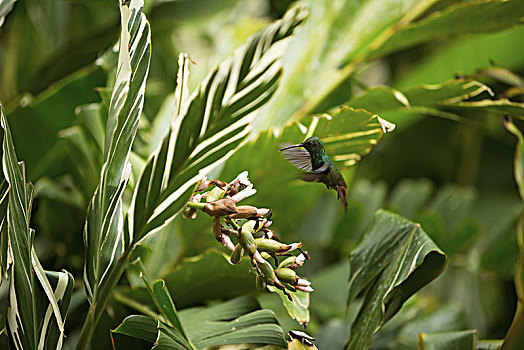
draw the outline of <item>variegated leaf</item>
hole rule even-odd
[[[136,187],[129,218],[129,225],[133,241],[137,242],[149,232],[159,228],[171,219],[183,206],[192,191],[192,187],[203,174],[229,157],[248,136],[250,123],[253,118],[253,112],[266,103],[272,96],[279,82],[282,64],[281,59],[289,37],[306,16],[304,9],[297,7],[286,14],[283,19],[272,24],[251,37],[245,45],[235,51],[233,55],[212,70],[189,99],[183,98],[187,92],[188,58],[182,55],[179,62],[178,85],[176,95],[177,104],[175,108],[170,130],[159,147],[149,160]]]
[[[24,166],[22,162],[18,162],[11,136],[3,108],[0,103],[1,112],[3,177],[7,185],[2,187],[4,196],[0,205],[3,211],[7,200],[6,219],[2,221],[2,243],[7,245],[6,265],[2,268],[8,268],[9,290],[9,307],[7,316],[10,335],[13,343],[17,349],[61,349],[64,336],[64,323],[74,283],[72,275],[66,272],[48,272],[43,269],[33,248],[34,230],[30,229],[29,225],[33,193],[33,188],[31,184],[26,183]]]
[[[117,74],[109,108],[104,149],[104,159],[99,184],[91,200],[88,210],[84,232],[86,252],[85,274],[86,290],[89,300],[96,300],[99,289],[106,284],[116,284],[115,278],[112,274],[118,261],[125,249],[122,204],[122,196],[130,176],[131,168],[129,160],[131,147],[134,140],[143,106],[146,79],[149,71],[151,38],[149,24],[141,10],[144,1],[133,1],[120,5],[122,29],[120,40]]]

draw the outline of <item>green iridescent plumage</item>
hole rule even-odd
[[[299,175],[302,180],[310,182],[315,181],[324,183],[328,189],[333,189],[337,191],[337,198],[341,200],[347,211],[347,203],[346,199],[347,185],[342,175],[327,155],[321,140],[317,137],[310,137],[302,143],[285,147],[280,150],[284,155],[285,158],[297,167],[305,171]]]

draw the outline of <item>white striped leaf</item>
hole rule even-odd
[[[117,282],[112,274],[118,261],[125,249],[122,204],[122,196],[130,176],[131,168],[129,160],[131,147],[137,132],[138,123],[143,107],[146,79],[149,71],[151,38],[149,24],[141,9],[143,2],[133,0],[120,7],[122,28],[120,42],[117,74],[109,108],[104,149],[104,161],[101,172],[99,184],[91,200],[88,210],[84,232],[84,238],[86,250],[86,259],[84,272],[86,292],[90,301],[96,300],[99,289],[107,283],[112,284]]]
[[[177,102],[170,129],[159,147],[150,158],[136,187],[129,217],[129,228],[133,243],[137,242],[149,232],[159,228],[167,222],[182,208],[190,194],[195,183],[205,172],[227,159],[246,139],[249,133],[249,124],[253,120],[254,112],[271,98],[278,85],[281,74],[281,60],[284,50],[293,31],[303,20],[306,14],[302,8],[294,8],[283,19],[272,24],[249,38],[246,44],[235,51],[234,54],[211,71],[191,97],[187,100],[188,58],[181,55],[179,62],[178,85],[175,93]]]
[[[24,166],[22,162],[18,162],[11,136],[3,108],[0,103],[1,112],[2,140],[2,163],[3,177],[7,184],[9,191],[4,192],[0,205],[0,209],[4,210],[5,200],[7,199],[6,218],[2,223],[2,242],[6,241],[8,254],[6,262],[8,270],[9,288],[9,302],[10,306],[7,313],[9,332],[13,343],[17,349],[61,349],[64,336],[64,323],[74,283],[72,275],[67,272],[52,272],[44,271],[33,248],[34,230],[29,228],[29,224],[32,202],[33,188],[31,184],[26,183]],[[2,186],[2,191],[7,187]]]

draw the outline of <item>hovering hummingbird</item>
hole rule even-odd
[[[283,153],[285,158],[298,168],[307,171],[300,174],[300,178],[304,181],[310,182],[315,181],[324,183],[328,189],[335,189],[337,192],[337,199],[341,199],[345,209],[347,212],[347,204],[346,197],[347,185],[341,173],[326,154],[323,144],[318,137],[310,137],[300,144],[293,145],[280,149]],[[305,150],[300,148],[299,147],[305,148]]]

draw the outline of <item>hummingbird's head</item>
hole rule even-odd
[[[311,155],[320,155],[325,154],[325,152],[323,144],[319,138],[315,136],[307,138],[304,142],[303,141],[300,145],[306,149]]]
[[[321,157],[326,154],[324,148],[323,144],[319,138],[315,136],[307,138],[304,142],[303,142],[299,144],[289,146],[281,149],[280,151],[284,151],[288,149],[294,148],[301,147],[305,148],[312,158],[313,157]]]

